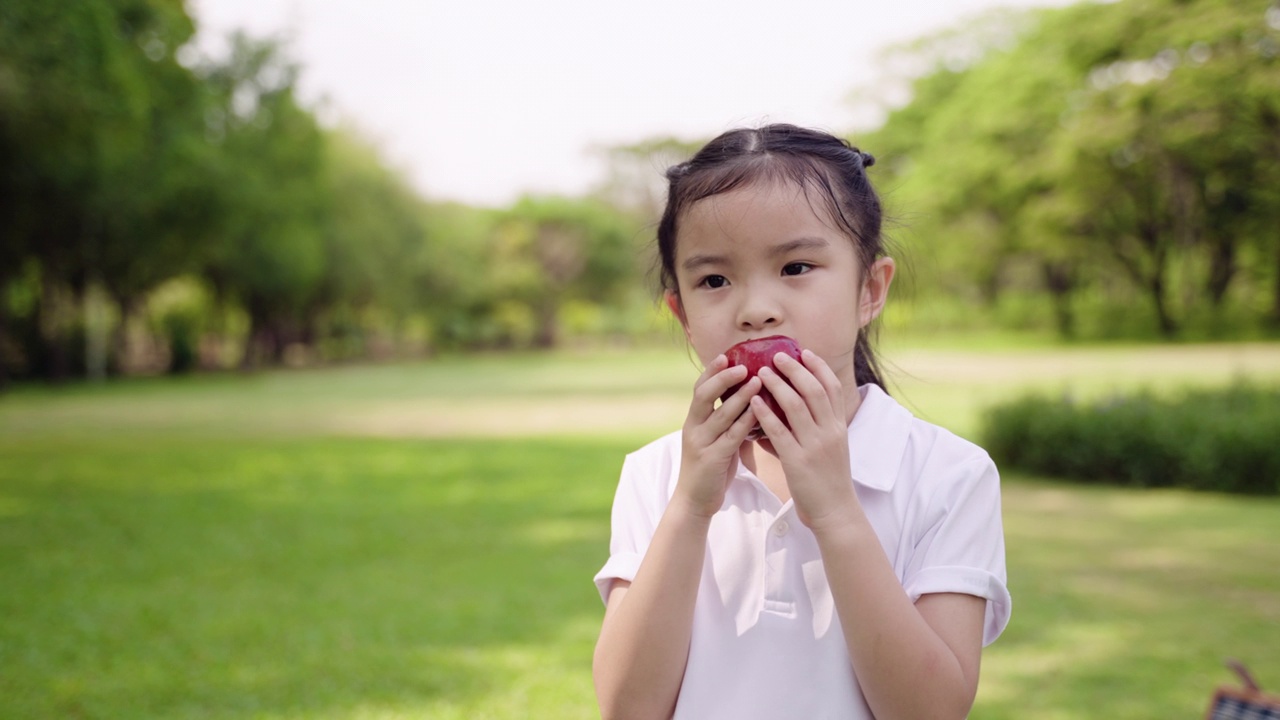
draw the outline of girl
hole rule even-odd
[[[975,697],[981,648],[999,636],[1009,617],[997,471],[983,450],[913,416],[885,393],[866,330],[883,308],[896,266],[882,251],[880,203],[864,172],[875,160],[834,136],[785,124],[726,132],[667,173],[670,196],[657,234],[665,299],[703,365],[683,428],[626,457],[613,509],[611,555],[595,580],[607,606],[592,668],[599,701],[605,718],[962,718]],[[719,404],[716,400],[747,377],[744,367],[729,367],[723,351],[739,341],[777,334],[791,335],[805,349],[799,362],[779,353],[775,372],[764,370]],[[786,418],[771,412],[758,393],[771,392]],[[767,436],[756,443],[746,438],[757,423]]]

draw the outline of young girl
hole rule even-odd
[[[832,135],[787,125],[728,131],[667,173],[670,196],[657,233],[665,297],[706,371],[697,379],[684,428],[626,457],[615,501],[610,558],[595,579],[607,607],[594,658],[595,685],[604,718],[963,718],[976,695],[981,648],[999,636],[1009,618],[997,470],[983,449],[914,417],[886,394],[865,330],[882,310],[896,266],[882,249],[880,203],[864,172],[875,160]],[[745,367],[730,367],[723,351],[741,340],[787,334],[805,348],[800,362],[779,353],[774,373],[766,369],[720,403],[720,397],[747,377]],[[771,412],[759,394],[771,392],[786,417]],[[766,438],[746,440],[757,423]]]

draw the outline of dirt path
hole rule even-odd
[[[1238,377],[1280,382],[1280,344],[1223,345],[1120,348],[1051,349],[979,352],[943,350],[908,350],[889,358],[886,369],[896,393],[916,414],[965,434],[974,431],[981,408],[998,399],[1033,388],[1053,390],[1067,388],[1084,394],[1125,389],[1225,384]],[[661,390],[647,394],[631,392],[613,395],[563,393],[553,397],[525,397],[396,401],[362,405],[323,419],[322,427],[335,433],[394,437],[499,436],[559,434],[654,436],[679,429],[687,409],[687,395],[677,389],[694,380],[693,368],[678,368],[688,379],[660,383]]]

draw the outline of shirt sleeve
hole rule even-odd
[[[984,452],[946,474],[953,480],[935,488],[930,500],[929,522],[925,531],[916,542],[904,578],[904,587],[913,602],[923,595],[933,593],[962,593],[985,598],[987,602],[984,620],[983,645],[989,645],[1002,633],[1009,620],[1012,602],[1007,587],[999,478],[994,462]]]
[[[610,557],[593,579],[605,603],[612,580],[619,579],[629,581],[633,580],[653,536],[666,504],[666,495],[659,470],[650,453],[632,453],[624,462],[612,509],[611,526]]]

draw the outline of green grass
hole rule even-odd
[[[6,583],[0,605],[0,717],[160,718],[523,717],[526,706],[545,717],[588,717],[592,706],[588,659],[602,608],[589,578],[607,554],[610,469],[627,447],[606,442],[323,440],[165,440],[127,445],[102,441],[1,444],[0,566]]]
[[[608,512],[622,455],[656,433],[678,427],[694,370],[682,350],[444,359],[435,363],[116,383],[104,387],[26,388],[0,399],[0,718],[594,718],[589,665],[602,608],[589,579],[607,555]],[[1249,663],[1265,686],[1280,686],[1280,501],[1171,491],[1128,491],[1007,476],[1005,514],[1014,617],[1006,634],[986,652],[976,718],[1198,717],[1215,685],[1232,680],[1220,662],[1230,655]],[[927,348],[898,352],[901,395],[934,420],[962,428],[978,416],[982,399],[1035,386],[1090,394],[1121,387],[1225,383],[1235,374],[1274,378],[1280,371],[1280,347],[1226,346],[1220,348],[943,350]]]
[[[1121,490],[1014,478],[1004,484],[1007,561],[1015,609],[1008,631],[984,654],[983,678],[975,718],[1142,718],[1201,717],[1213,686],[1237,682],[1221,665],[1226,657],[1244,659],[1264,685],[1275,689],[1280,678],[1280,552],[1280,502],[1167,490]]]

